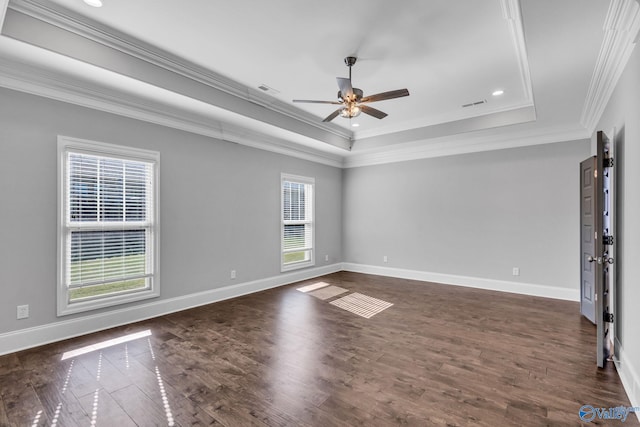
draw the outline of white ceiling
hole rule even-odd
[[[503,132],[548,134],[553,132],[589,135],[590,130],[581,122],[606,33],[603,27],[615,4],[635,3],[630,0],[534,0],[406,0],[400,3],[382,0],[320,1],[281,0],[187,1],[105,0],[102,8],[89,7],[81,0],[10,0],[0,48],[9,56],[51,55],[44,48],[74,59],[67,68],[100,67],[139,83],[139,93],[156,102],[177,107],[205,121],[207,117],[277,139],[283,145],[348,157],[360,153],[383,153],[403,147],[417,147]],[[105,53],[75,49],[65,37],[53,37],[21,18],[21,13],[57,25],[85,26],[160,55],[179,67],[186,64],[221,81],[239,97],[262,106],[284,118],[280,119],[204,94],[198,94],[154,75],[133,64],[119,64]],[[342,58],[351,55],[359,57],[353,69],[353,84],[369,94],[407,87],[412,95],[371,105],[390,114],[382,120],[363,115],[350,120],[338,117],[329,125],[320,123],[336,106],[321,104],[293,104],[292,99],[335,100],[337,91],[335,77],[349,75]],[[353,143],[351,153],[335,147],[345,144],[337,139]],[[265,84],[276,91],[264,93],[257,88]],[[466,108],[462,105],[484,100],[484,104]],[[502,89],[505,95],[493,97],[493,90]],[[145,85],[157,88],[154,96]]]
[[[77,0],[54,0],[61,5],[253,88],[264,84],[280,92],[274,96],[288,103],[294,98],[336,100],[337,87],[335,77],[349,75],[342,58],[352,55],[360,58],[353,70],[353,85],[365,89],[365,95],[407,87],[413,98],[385,102],[375,105],[390,114],[383,121],[365,115],[356,119],[361,125],[357,132],[387,133],[389,128],[398,129],[436,123],[443,117],[457,119],[470,115],[460,105],[485,99],[491,102],[477,110],[493,111],[526,104],[528,100],[520,77],[519,64],[508,21],[503,18],[500,1],[457,0],[453,8],[451,0],[412,0],[403,2],[402,7],[385,0],[301,2],[297,0],[258,1],[254,0],[167,2],[105,0],[102,8],[92,8]],[[337,107],[329,105],[295,105],[323,119]],[[505,95],[498,98],[490,97],[497,88],[505,89]],[[335,122],[349,130],[349,119],[342,119]]]

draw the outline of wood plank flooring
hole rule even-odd
[[[581,425],[578,410],[585,403],[600,408],[631,406],[612,364],[598,371],[595,361],[595,327],[579,315],[578,303],[343,272],[9,355],[0,357],[0,426],[209,426],[386,426],[475,425],[496,426]],[[321,281],[395,304],[368,320],[295,289]],[[150,335],[63,359],[66,352],[148,330]],[[631,413],[624,425],[639,425]],[[598,418],[588,424],[604,425]],[[622,425],[617,419],[608,425]]]

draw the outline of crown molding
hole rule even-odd
[[[534,103],[531,75],[527,51],[521,12],[520,0],[501,0],[500,2],[504,20],[508,21],[511,35],[514,45],[519,66],[521,82],[526,100],[525,104],[529,103],[533,105]]]
[[[321,130],[351,141],[378,134],[356,133],[336,125],[319,122],[317,117],[250,87],[245,86],[233,80],[190,62],[111,28],[90,20],[58,5],[46,3],[41,0],[11,0],[9,7],[13,10],[91,41],[110,48],[168,71],[242,99]],[[510,108],[518,108],[533,105],[532,87],[519,0],[501,0],[504,18],[509,22],[509,27],[519,67],[525,101]],[[444,122],[462,119],[473,115],[466,114],[438,118]],[[413,123],[409,127],[418,128],[434,124],[432,119],[429,123]],[[504,110],[483,111],[482,115]]]
[[[131,94],[111,90],[48,70],[41,69],[0,56],[0,86],[7,88],[72,104],[193,133],[225,141],[306,160],[334,167],[349,168],[484,151],[543,144],[589,138],[590,132],[582,128],[553,128],[542,130],[528,130],[517,132],[505,132],[505,127],[495,129],[490,132],[475,132],[398,144],[391,149],[387,146],[365,152],[352,153],[346,156],[317,151],[289,141],[211,118],[202,118],[178,109],[170,111],[164,106],[159,106]]]
[[[41,68],[14,60],[7,55],[0,55],[0,86],[76,105],[222,140],[335,167],[345,168],[365,166],[468,153],[550,143],[589,138],[590,132],[582,128],[552,128],[541,130],[507,131],[508,127],[495,128],[490,131],[479,131],[435,138],[429,138],[398,144],[391,148],[387,146],[360,152],[351,152],[348,156],[317,151],[294,142],[221,121],[214,117],[205,117],[177,108],[171,110],[165,105],[156,104],[142,97],[101,86],[59,73],[54,70]],[[0,36],[0,41],[20,43]]]
[[[581,127],[554,127],[543,129],[530,129],[515,131],[509,131],[505,128],[499,128],[490,132],[474,133],[469,133],[425,140],[398,145],[392,149],[377,149],[362,153],[351,153],[345,157],[343,168],[348,168],[368,166],[422,159],[512,148],[563,142],[590,138],[591,133]]]
[[[359,130],[354,132],[354,140],[359,141],[369,138],[373,138],[381,136],[388,136],[397,132],[427,128],[440,125],[445,123],[485,116],[528,107],[535,107],[534,102],[530,69],[519,0],[500,0],[503,18],[508,22],[509,31],[515,51],[516,59],[518,64],[524,99],[517,103],[497,108],[470,109],[451,112],[430,117],[426,119],[418,119],[411,121],[404,121],[392,127],[388,127],[383,131],[374,129],[368,130]]]
[[[385,147],[390,148],[394,146],[400,147],[404,144],[422,141],[429,141],[439,138],[456,135],[460,138],[469,133],[486,131],[490,129],[531,122],[536,120],[535,108],[531,105],[524,107],[507,109],[500,111],[472,116],[461,120],[451,121],[423,127],[404,130],[379,137],[359,138],[352,147],[352,152],[356,154],[369,153]]]
[[[10,0],[0,0],[0,33],[1,33],[4,20],[9,1]]]
[[[217,116],[212,111],[223,107],[212,105],[210,114],[203,115],[181,107],[153,102],[143,96],[74,79],[71,75],[55,74],[43,65],[28,67],[35,63],[23,58],[22,65],[0,54],[0,86],[194,133],[336,167],[355,167],[411,160],[588,138],[593,130],[589,127],[561,128],[532,130],[518,125],[445,136],[427,135],[388,146],[353,152],[339,150],[327,151],[314,148],[314,138],[283,129],[281,133],[273,127],[278,125],[263,123],[257,117],[244,122],[255,126],[242,126],[238,120],[225,121],[225,115]],[[244,101],[259,105],[319,129],[353,141],[353,132],[337,130],[318,124],[317,118],[300,110],[292,111],[281,110],[276,99],[179,58],[92,22],[88,23],[84,19],[57,5],[39,0],[11,0],[8,7],[15,13],[20,13],[135,58],[211,88],[222,91]],[[526,94],[532,98],[531,82],[519,0],[500,0],[503,16],[509,23],[520,66],[522,82]],[[613,0],[607,20],[614,44],[619,46],[622,33],[632,40],[638,32],[638,3],[634,0]],[[601,63],[614,70],[610,56],[601,52]],[[533,100],[527,105],[534,106]]]
[[[612,0],[603,27],[605,33],[592,77],[580,120],[581,124],[592,134],[596,127],[637,42],[637,38],[640,33],[640,2],[635,0]]]
[[[279,138],[221,121],[213,117],[201,117],[178,109],[172,110],[163,105],[159,105],[149,101],[140,96],[124,93],[41,69],[0,56],[0,87],[27,93],[97,110],[168,127],[221,140],[336,167],[342,167],[342,156],[322,152]]]
[[[278,100],[255,89],[246,86],[219,74],[129,36],[116,30],[89,20],[61,7],[50,3],[44,5],[37,0],[11,0],[9,4],[10,9],[82,37],[194,81],[224,92],[243,100],[263,107],[321,130],[349,140],[353,139],[353,133],[336,125],[319,122],[317,117],[300,109]]]
[[[517,104],[513,104],[502,107],[484,109],[479,112],[461,112],[447,113],[434,116],[427,119],[420,119],[413,121],[408,121],[402,122],[394,126],[389,126],[386,131],[382,132],[372,130],[356,131],[354,134],[354,143],[361,142],[369,138],[384,137],[388,138],[400,134],[407,132],[414,132],[419,133],[428,129],[445,125],[449,123],[475,119],[514,111],[529,107],[536,108],[532,102],[524,102]]]

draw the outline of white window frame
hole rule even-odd
[[[58,158],[58,181],[57,185],[58,217],[57,236],[58,246],[57,315],[61,316],[143,300],[160,296],[159,253],[160,230],[159,223],[159,173],[160,153],[153,151],[80,139],[64,136],[58,136],[57,154]],[[68,159],[69,153],[74,153],[118,159],[144,162],[152,164],[152,206],[148,207],[148,216],[151,222],[145,226],[150,230],[150,237],[147,248],[150,252],[150,285],[148,289],[99,296],[86,300],[70,302],[70,296],[69,289],[66,285],[71,253],[71,229],[79,229],[72,225],[69,219],[67,190],[69,181],[68,170]]]
[[[280,208],[281,218],[281,231],[280,235],[281,245],[281,271],[284,272],[309,267],[315,265],[315,178],[282,173],[280,184],[281,204]],[[308,260],[299,261],[295,262],[285,263],[285,249],[284,240],[285,226],[291,224],[304,224],[311,227],[311,244],[303,249],[308,250],[310,255]],[[310,187],[311,197],[304,196],[307,204],[306,211],[309,212],[310,217],[303,221],[296,221],[284,220],[285,213],[284,182],[292,182],[305,185]]]

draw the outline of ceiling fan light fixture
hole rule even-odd
[[[351,79],[351,67],[356,61],[356,57],[346,57],[345,62],[349,69],[349,78],[337,77],[336,79],[339,89],[337,93],[338,102],[334,101],[312,100],[301,100],[295,99],[291,102],[317,103],[326,104],[342,105],[342,107],[335,110],[328,116],[322,122],[330,122],[338,116],[350,119],[357,116],[362,112],[378,119],[383,119],[387,114],[368,105],[368,103],[392,99],[409,96],[409,92],[406,88],[374,94],[364,97],[364,93],[361,89],[353,87]]]
[[[361,112],[361,108],[355,104],[350,104],[341,110],[340,114],[342,117],[349,118],[357,117]]]

